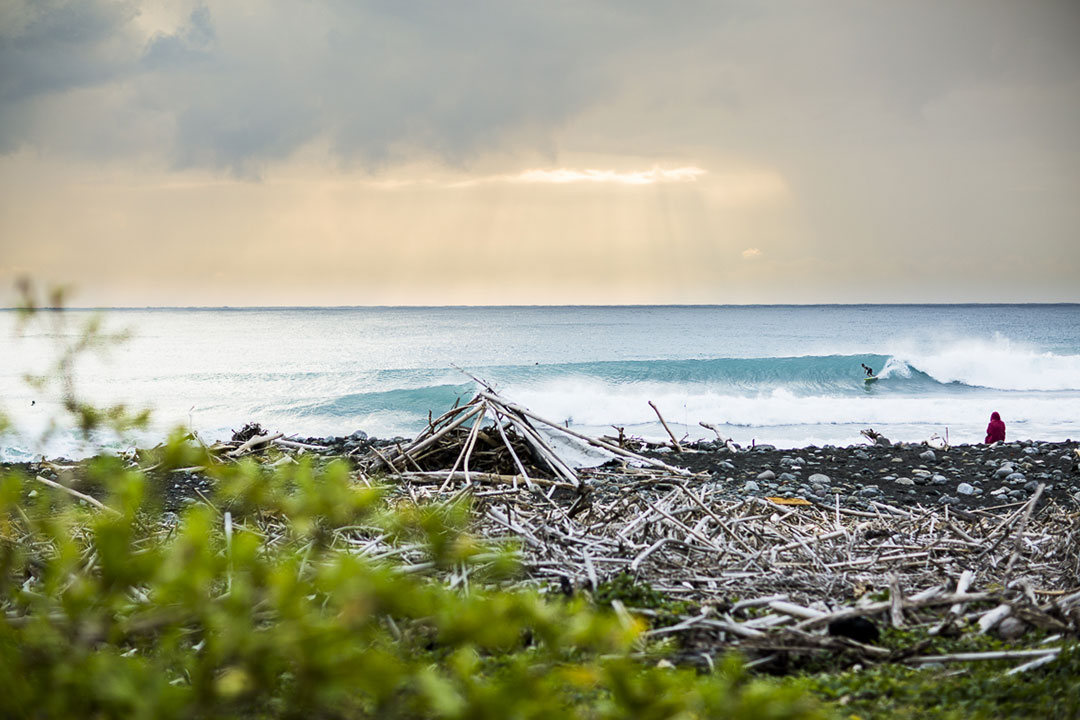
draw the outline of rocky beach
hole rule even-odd
[[[706,441],[685,445],[681,453],[664,444],[639,442],[632,444],[644,453],[693,472],[699,482],[706,483],[726,499],[753,497],[799,498],[830,507],[838,502],[844,507],[872,512],[880,504],[909,509],[914,506],[990,511],[1015,507],[1029,498],[1042,483],[1042,499],[1067,505],[1080,502],[1080,441],[1048,442],[1024,440],[991,445],[962,445],[936,449],[924,444],[829,446],[780,449],[766,443],[732,452],[722,443]],[[372,448],[394,447],[404,442],[404,438],[378,439],[359,431],[350,435],[297,438],[302,444],[318,448],[316,452],[321,458],[351,458]],[[212,491],[212,482],[196,472],[163,479],[162,493],[169,508],[176,509],[187,499],[198,499],[197,490],[205,494]]]
[[[379,439],[360,431],[338,437],[291,437],[250,423],[228,440],[206,446],[193,434],[185,441],[199,464],[179,467],[177,449],[128,452],[119,462],[145,475],[154,513],[145,519],[159,536],[168,536],[191,515],[223,521],[226,535],[246,507],[228,478],[248,477],[247,493],[261,494],[251,484],[273,483],[279,493],[297,480],[290,470],[309,462],[315,474],[294,489],[347,468],[346,482],[361,493],[377,484],[385,488],[386,507],[443,514],[468,499],[462,527],[478,542],[508,550],[516,561],[512,587],[536,589],[555,604],[574,596],[642,624],[643,659],[661,657],[659,667],[693,666],[706,671],[735,650],[756,673],[783,675],[822,671],[856,674],[817,676],[824,685],[855,686],[868,665],[887,678],[908,668],[942,668],[951,663],[981,663],[986,672],[1024,672],[1069,655],[1069,642],[1080,630],[1080,467],[1080,443],[1031,441],[932,447],[925,443],[891,443],[872,431],[866,445],[778,448],[764,443],[742,448],[729,440],[657,443],[624,436],[589,439],[618,457],[593,467],[562,467],[552,439],[529,434],[543,423],[528,411],[486,391],[434,421],[418,437]],[[335,530],[327,539],[346,552],[393,564],[399,574],[429,573],[468,594],[471,573],[464,567],[435,568],[424,546],[361,524]],[[10,466],[107,513],[118,499],[94,483],[93,460],[60,460]],[[248,520],[267,537],[281,537],[280,521],[272,514]],[[30,497],[49,490],[29,482]],[[504,424],[485,425],[483,412]]]

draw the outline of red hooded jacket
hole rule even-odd
[[[999,413],[995,411],[992,413],[990,421],[987,428],[987,434],[984,442],[988,444],[1005,441],[1006,428],[1004,423],[1001,419]]]

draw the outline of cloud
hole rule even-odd
[[[10,4],[6,6],[0,33],[0,106],[16,105],[46,94],[104,84],[130,73],[132,56],[129,39],[124,37],[124,29],[133,17],[134,9],[122,4],[88,0],[80,2]]]
[[[510,179],[515,182],[560,184],[577,183],[605,183],[631,185],[648,185],[660,183],[683,182],[693,182],[706,173],[704,169],[693,167],[681,167],[668,170],[658,167],[645,171],[625,171],[589,169],[580,170],[567,168],[527,170]]]
[[[150,40],[141,59],[140,64],[143,70],[152,72],[186,67],[211,61],[213,57],[212,52],[216,37],[209,10],[206,6],[198,6],[191,13],[187,24],[172,33],[158,33]]]
[[[553,185],[577,184],[581,183],[637,186],[670,183],[683,183],[694,182],[706,174],[706,170],[696,167],[681,167],[665,169],[658,166],[648,170],[580,169],[572,168],[540,168],[528,169],[515,174],[507,174],[483,177],[452,183],[450,187],[468,187],[481,184],[499,183]]]
[[[40,3],[10,3],[5,5],[0,20],[0,152],[12,152],[22,145],[48,145],[51,139],[38,130],[50,111],[41,99],[91,88],[107,86],[131,76],[138,51],[126,29],[134,15],[134,8],[124,4],[87,0],[78,2]],[[80,122],[79,113],[73,112],[65,124]]]
[[[552,159],[569,150],[660,155],[677,147],[684,157],[717,148],[741,155],[760,154],[769,162],[844,147],[933,141],[942,121],[924,110],[957,97],[994,97],[987,109],[1010,108],[1005,115],[971,109],[980,122],[965,142],[992,145],[1016,136],[1032,118],[1044,126],[1024,139],[1034,144],[1079,143],[1069,131],[1080,119],[1075,83],[1080,57],[1073,42],[1079,12],[1062,2],[1032,6],[975,0],[948,5],[839,3],[828,7],[691,2],[672,14],[649,3],[541,4],[481,0],[465,3],[314,0],[310,2],[209,0],[167,29],[147,32],[138,20],[158,6],[147,1],[65,0],[15,2],[4,5],[0,35],[0,152],[28,146],[103,159],[155,156],[181,168],[213,168],[253,175],[317,142],[326,145],[337,163],[379,169],[424,157],[463,167],[488,154],[539,154]],[[124,134],[131,125],[156,131]]]
[[[411,242],[418,251],[475,237],[546,253],[550,234],[573,239],[573,250],[635,236],[636,253],[620,253],[621,273],[639,261],[650,270],[669,262],[672,287],[702,267],[728,268],[732,247],[756,245],[765,251],[735,265],[745,275],[813,259],[823,271],[803,274],[827,289],[862,282],[868,295],[880,291],[849,248],[872,237],[874,266],[898,277],[896,294],[955,282],[943,272],[977,255],[989,263],[979,272],[961,271],[962,281],[995,289],[1019,267],[1009,257],[1055,258],[1052,297],[1075,297],[1080,198],[1080,6],[1070,0],[1018,3],[1008,0],[802,3],[688,0],[677,11],[643,0],[537,4],[512,0],[305,0],[0,0],[0,174],[1,255],[61,236],[54,225],[69,217],[83,217],[52,257],[71,257],[92,235],[115,254],[98,253],[102,262],[128,263],[176,223],[168,213],[204,192],[208,208],[174,237],[178,248],[204,236],[227,248],[268,229],[292,196],[302,197],[291,232],[320,244],[343,245],[372,237],[361,221],[384,210],[382,244]],[[166,189],[136,231],[131,220],[153,182]],[[26,196],[29,174],[47,165],[54,176]],[[430,234],[405,230],[419,214],[433,217]],[[108,176],[121,179],[112,192],[91,196]],[[957,260],[926,265],[917,259],[944,255]],[[1031,270],[1027,283],[1040,293],[1043,279]],[[224,233],[219,212],[233,219]],[[234,187],[227,204],[219,187]]]
[[[757,248],[747,248],[742,251],[741,255],[744,260],[751,261],[758,259],[762,256],[762,251]]]

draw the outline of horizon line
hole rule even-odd
[[[960,301],[956,302],[820,302],[798,303],[654,303],[596,304],[585,303],[575,304],[463,304],[441,305],[180,305],[66,306],[62,307],[42,306],[34,309],[53,312],[65,311],[188,310],[341,310],[366,309],[484,309],[573,308],[737,308],[760,307],[947,307],[970,306],[1003,307],[1010,306],[1071,306],[1080,305],[1080,301],[1052,301],[1010,302]],[[18,311],[26,308],[16,306],[0,306],[0,311]]]

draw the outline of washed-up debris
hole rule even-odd
[[[361,470],[368,474],[387,470],[397,479],[442,480],[441,490],[462,482],[466,487],[473,482],[508,477],[513,488],[520,482],[528,486],[538,479],[557,481],[579,490],[582,484],[579,469],[590,462],[597,464],[617,460],[678,475],[689,475],[688,471],[631,451],[609,440],[592,438],[534,413],[501,397],[491,386],[477,379],[483,389],[470,401],[454,408],[435,420],[409,444],[381,449],[373,447],[358,460]]]
[[[544,587],[591,591],[622,574],[673,599],[700,610],[673,618],[676,624],[652,629],[651,636],[678,637],[685,662],[706,662],[735,647],[752,660],[772,663],[788,656],[825,652],[841,653],[851,662],[902,662],[914,664],[981,659],[1023,659],[1027,665],[1060,651],[1063,638],[1080,638],[1080,514],[1052,503],[1040,505],[1038,495],[1003,514],[979,510],[958,517],[947,507],[880,508],[874,513],[812,504],[784,505],[765,498],[726,499],[727,492],[701,476],[674,475],[654,468],[587,469],[578,473],[586,494],[553,494],[494,479],[473,493],[477,533],[494,538],[512,535],[521,539],[521,557],[530,581]],[[864,631],[862,642],[837,629],[853,619],[947,635],[964,627],[992,633],[1008,617],[1020,621],[1020,636],[1036,627],[1057,636],[1057,642],[1032,648],[1030,655],[1004,654],[954,658],[923,655],[916,647],[902,653],[870,644],[873,634]],[[430,485],[408,485],[407,492],[419,501],[445,499],[449,495]],[[630,612],[653,613],[647,608],[625,608]],[[394,481],[409,484],[408,477],[395,476]]]
[[[478,379],[481,390],[469,401],[434,419],[411,441],[362,443],[350,455],[359,483],[382,483],[403,500],[421,504],[471,498],[474,533],[493,540],[517,539],[525,583],[562,593],[595,592],[620,578],[652,590],[680,608],[648,631],[646,637],[675,639],[682,662],[709,664],[720,654],[736,648],[755,666],[782,665],[795,657],[828,652],[851,663],[901,662],[915,665],[982,660],[1015,660],[1012,672],[1025,672],[1052,660],[1068,642],[1080,638],[1080,514],[1075,502],[1045,496],[1041,482],[1024,501],[960,510],[942,502],[923,506],[915,495],[901,507],[869,499],[860,509],[814,499],[753,495],[722,475],[680,468],[677,462],[703,456],[687,446],[668,463],[654,457],[659,447],[627,438],[591,438],[512,403]],[[989,653],[929,654],[921,644],[898,650],[876,644],[885,626],[920,629],[929,636],[951,636],[960,632],[993,633],[1023,647]],[[254,456],[267,463],[289,461],[306,452],[325,453],[327,447],[247,426],[230,441],[209,447],[214,463]],[[420,548],[401,548],[389,537],[345,536],[339,539],[369,558],[396,557],[405,572],[430,566]],[[718,433],[713,448],[731,458],[749,458],[763,451],[739,448]],[[616,609],[656,620],[657,609],[620,602]],[[453,587],[469,587],[469,568],[462,566],[444,579]],[[884,448],[892,444],[870,429],[866,439]]]

